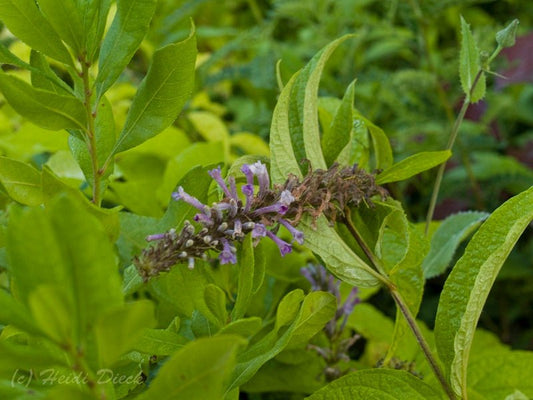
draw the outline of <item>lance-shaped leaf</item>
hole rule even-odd
[[[76,56],[80,55],[83,49],[84,41],[84,33],[83,29],[82,16],[75,0],[38,0],[39,7],[55,31],[59,34],[61,38],[73,51]]]
[[[289,105],[289,110],[290,116],[289,123],[292,143],[296,161],[298,162],[304,159],[308,159],[313,167],[325,169],[326,165],[320,144],[320,137],[317,108],[318,108],[318,91],[321,75],[324,67],[327,61],[335,49],[344,41],[353,36],[349,35],[345,35],[329,44],[316,54],[297,77],[293,87]],[[302,173],[308,166],[301,165]]]
[[[81,101],[72,96],[58,94],[34,88],[22,80],[13,76],[4,73],[0,73],[0,89],[9,103],[17,112],[30,121],[46,129],[54,130],[69,129],[85,129],[86,119],[86,111]]]
[[[136,146],[161,132],[174,121],[192,92],[194,81],[194,68],[197,53],[195,31],[193,26],[190,36],[182,42],[168,45],[158,50],[154,54],[152,63],[146,76],[140,86],[131,106],[124,127],[116,144],[114,154]]]
[[[461,25],[462,39],[460,55],[460,62],[459,71],[461,84],[468,101],[475,103],[484,97],[486,88],[485,74],[481,72],[480,55],[477,45],[474,39],[469,25],[461,15]],[[478,73],[480,74],[478,78]]]
[[[138,48],[148,30],[150,22],[154,13],[157,1],[155,0],[117,0],[117,11],[111,26],[104,39],[100,53],[99,62],[99,72],[95,82],[96,94],[98,99],[113,84],[128,64]]]
[[[465,396],[466,392],[467,367],[470,349],[478,320],[490,290],[503,264],[524,230],[533,218],[533,187],[507,201],[495,211],[480,228],[469,243],[464,254],[454,267],[446,282],[440,298],[435,327],[435,337],[439,356],[444,363],[453,389],[457,394]]]
[[[14,35],[34,49],[40,51],[53,58],[66,64],[72,65],[72,58],[57,33],[46,18],[40,12],[34,0],[0,0],[0,15],[2,21]]]
[[[332,399],[339,400],[362,399],[384,399],[407,400],[427,400],[432,399],[437,400],[443,397],[434,389],[423,381],[406,371],[400,370],[378,369],[367,369],[354,372],[339,379],[324,387],[306,399],[311,400],[327,400]]]
[[[377,176],[376,183],[381,185],[387,183],[405,180],[411,177],[436,166],[447,160],[451,156],[451,152],[448,150],[443,151],[425,152],[418,153],[403,160],[395,164],[383,171]]]

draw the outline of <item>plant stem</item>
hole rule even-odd
[[[419,328],[413,315],[397,290],[393,289],[390,292],[399,309],[405,318],[409,326],[421,348],[433,371],[450,400],[454,400],[456,395],[448,384],[433,354],[430,349],[428,344]]]
[[[350,232],[381,277],[380,280],[384,286],[388,289],[391,295],[395,301],[400,311],[406,320],[409,326],[421,348],[434,373],[450,400],[455,400],[455,395],[446,380],[437,362],[435,357],[431,351],[428,344],[418,326],[414,317],[392,281],[388,277],[376,256],[370,249],[358,232],[352,221],[350,209],[346,208],[343,222],[347,227]]]
[[[468,94],[465,98],[459,113],[454,123],[450,137],[445,150],[452,150],[454,144],[457,138],[458,132],[470,103],[471,96],[476,86],[484,71],[480,69],[477,74],[474,80],[471,88]],[[447,162],[443,162],[439,167],[435,181],[426,219],[425,231],[426,237],[428,233],[430,224],[432,220],[438,197],[438,196]]]
[[[82,70],[81,74],[82,76],[84,88],[84,105],[85,105],[87,121],[88,149],[91,159],[93,176],[92,189],[92,202],[99,207],[101,203],[101,195],[100,191],[101,179],[101,173],[99,169],[97,155],[96,147],[95,126],[94,128],[95,114],[92,110],[91,100],[92,94],[92,89],[91,91],[89,72],[90,62],[83,58],[79,61],[81,62]]]

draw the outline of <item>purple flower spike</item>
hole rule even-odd
[[[283,219],[280,219],[279,222],[292,234],[294,241],[301,245],[304,243],[304,236],[303,232],[300,231],[295,228],[287,221]]]
[[[247,185],[249,185],[253,187],[254,179],[254,175],[249,165],[247,164],[243,164],[242,168],[241,166],[241,171],[245,174],[247,181]]]
[[[313,290],[319,290],[315,288],[319,287],[318,286],[316,281],[313,276],[313,274],[311,270],[311,268],[304,267],[300,269],[301,276],[302,275],[308,280],[311,285]]]
[[[284,215],[288,210],[288,206],[282,203],[277,203],[272,205],[263,207],[258,209],[253,212],[257,215],[259,215],[269,213],[278,213],[282,215]]]
[[[344,315],[348,316],[352,313],[355,306],[356,305],[360,302],[360,300],[358,296],[358,288],[354,287],[350,292],[346,300],[342,306],[342,308]]]
[[[292,251],[292,246],[272,233],[271,231],[267,230],[266,235],[271,239],[278,245],[281,255],[282,256],[284,256]]]
[[[200,202],[198,199],[193,196],[192,196],[185,192],[183,188],[180,185],[177,192],[172,193],[172,198],[177,201],[182,200],[186,202],[201,211],[204,212],[208,209],[208,207]]]
[[[232,198],[234,198],[233,197],[228,188],[224,180],[221,175],[221,168],[219,165],[217,168],[212,170],[208,171],[209,175],[214,179],[221,188],[227,197]]]
[[[237,261],[236,256],[232,250],[232,249],[227,239],[222,239],[223,246],[223,250],[220,254],[219,256],[220,264],[235,264]]]
[[[255,225],[252,231],[252,238],[258,238],[266,236],[267,232],[266,226],[260,223],[255,223]]]
[[[145,240],[148,241],[155,241],[163,239],[165,237],[165,233],[161,233],[159,234],[155,234],[146,236]]]
[[[269,189],[270,183],[268,172],[265,164],[263,164],[259,161],[255,163],[250,167],[250,168],[252,172],[256,175],[259,183],[259,194],[262,195],[265,191]]]

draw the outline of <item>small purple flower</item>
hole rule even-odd
[[[260,223],[255,223],[254,227],[252,231],[252,238],[258,238],[266,236],[267,232],[266,226]]]
[[[271,231],[267,230],[266,235],[271,239],[278,245],[281,255],[282,256],[284,256],[292,251],[292,246],[272,233]]]
[[[234,229],[233,227],[234,233],[234,234],[239,236],[242,235],[242,222],[238,219],[236,219],[234,223]]]
[[[259,184],[259,195],[264,194],[268,190],[270,185],[270,181],[267,169],[265,164],[263,164],[259,161],[255,162],[250,168],[253,174],[257,177]]]
[[[214,222],[211,217],[204,213],[198,213],[200,214],[196,214],[193,218],[195,222],[198,222],[204,225],[208,226],[212,226],[214,223]]]
[[[221,168],[219,165],[218,167],[212,170],[208,171],[209,175],[214,179],[221,188],[227,197],[232,198],[234,198],[233,197],[228,188],[224,180],[221,175]]]
[[[303,245],[304,241],[304,236],[303,232],[300,231],[295,228],[287,221],[283,219],[279,219],[279,223],[281,224],[292,234],[293,238],[298,244]]]
[[[238,200],[235,178],[232,176],[231,175],[228,179],[230,187],[230,189],[231,197],[236,200]]]
[[[223,247],[223,249],[219,256],[220,264],[235,264],[237,261],[235,253],[234,253],[232,248],[229,243],[227,239],[222,239]]]
[[[245,174],[247,181],[247,185],[249,185],[253,187],[254,179],[254,175],[249,165],[247,164],[243,164],[241,168],[241,171]]]
[[[253,184],[245,184],[247,185],[243,185],[241,189],[243,193],[246,197],[245,212],[249,212],[251,205],[253,201],[254,193],[254,188]]]
[[[172,198],[177,201],[182,200],[186,202],[201,211],[204,212],[208,209],[208,207],[200,202],[198,199],[193,196],[192,196],[185,192],[183,188],[179,185],[177,192],[172,193]]]
[[[159,234],[154,234],[146,236],[145,240],[148,241],[155,241],[163,239],[165,237],[165,233],[161,233]]]
[[[288,211],[288,206],[282,203],[275,203],[275,204],[268,206],[263,207],[258,209],[253,212],[257,215],[259,215],[269,213],[277,213],[283,215]]]

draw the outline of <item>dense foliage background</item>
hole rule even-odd
[[[10,284],[10,263],[26,265],[25,272],[50,285],[61,273],[48,266],[57,254],[84,252],[85,237],[111,238],[112,246],[95,247],[110,263],[118,256],[122,282],[87,272],[86,281],[106,282],[102,291],[115,294],[87,306],[100,308],[103,314],[83,316],[91,321],[99,319],[95,342],[108,335],[116,339],[97,355],[128,377],[142,370],[144,383],[163,375],[144,399],[165,394],[164,378],[170,383],[183,360],[213,356],[224,347],[235,352],[246,344],[223,336],[203,346],[202,339],[219,331],[248,338],[268,349],[280,346],[286,328],[280,320],[292,321],[291,308],[297,308],[311,286],[299,270],[309,264],[328,263],[300,245],[282,260],[274,243],[262,242],[255,256],[240,248],[237,253],[266,275],[254,278],[240,327],[227,324],[243,279],[236,267],[202,265],[189,272],[184,265],[146,285],[138,281],[131,261],[147,245],[143,237],[170,228],[169,223],[193,217],[190,210],[169,200],[178,182],[205,202],[218,200],[206,170],[222,164],[234,172],[245,162],[268,161],[272,118],[281,88],[324,46],[345,34],[355,34],[340,45],[327,62],[320,82],[318,112],[321,128],[328,126],[353,80],[354,115],[364,116],[368,126],[379,126],[389,138],[396,163],[418,152],[444,150],[463,98],[458,70],[462,15],[466,19],[481,50],[493,51],[495,33],[515,18],[521,19],[515,46],[505,49],[492,64],[485,99],[469,107],[444,177],[434,219],[441,220],[460,211],[477,211],[457,235],[451,266],[463,254],[467,241],[484,218],[506,200],[530,188],[533,179],[533,2],[516,0],[494,1],[305,0],[159,0],[145,37],[129,63],[105,95],[113,127],[128,125],[128,114],[139,85],[148,72],[157,48],[189,39],[194,21],[198,53],[192,92],[175,122],[154,138],[117,153],[98,211],[81,199],[93,197],[86,160],[75,148],[66,129],[52,132],[22,118],[13,102],[3,98],[0,110],[0,154],[11,159],[0,165],[1,244],[0,263],[1,294],[26,290]],[[314,347],[326,346],[327,339],[317,334],[325,323],[319,319],[315,326],[270,355],[260,347],[246,354],[247,363],[226,393],[234,399],[302,399],[332,380],[324,369],[333,364],[341,373],[380,366],[391,342],[396,306],[386,290],[360,289],[354,313],[348,316],[343,338],[361,335],[346,351],[350,359],[332,362],[317,351],[303,349],[309,340]],[[529,226],[503,266],[481,315],[479,342],[473,348],[505,346],[515,350],[533,350],[533,232]],[[79,398],[67,391],[31,393],[24,389],[29,369],[46,367],[49,354],[33,356],[0,346],[1,398],[15,398]],[[41,61],[29,46],[4,27],[0,34],[2,70],[39,86],[30,71],[10,62],[5,49],[36,68],[50,68],[67,86],[75,86],[70,71],[56,60]],[[434,168],[406,180],[384,185],[393,198],[401,202],[409,220],[423,228],[435,175]],[[427,280],[418,318],[427,334],[432,328],[447,272]],[[438,386],[411,337],[389,364],[418,376],[428,377],[431,386]],[[14,185],[10,172],[15,160],[30,166],[50,190],[36,200]],[[48,315],[60,332],[65,326],[45,286],[29,307],[34,315]],[[32,332],[32,325],[25,320],[10,326],[0,318],[0,340],[32,344],[22,331]],[[116,398],[132,398],[144,389],[132,383],[115,385]],[[336,309],[336,299],[307,295],[304,305]],[[374,146],[367,137],[356,145],[368,151],[368,166],[376,166]],[[234,362],[235,353],[217,357],[219,370]],[[46,208],[24,213],[12,203],[37,206],[44,201]],[[124,336],[149,325],[149,332],[120,344]],[[23,371],[19,387],[13,388],[11,377],[15,365]],[[170,358],[187,343],[195,345],[179,360]],[[208,376],[215,388],[229,380],[228,376]],[[344,300],[352,287],[342,282],[339,293]],[[351,162],[360,161],[362,152],[347,156]],[[497,398],[479,388],[479,398]],[[69,198],[54,198],[59,191],[70,192]],[[24,259],[22,253],[34,252],[35,259]],[[88,267],[97,261],[86,259],[79,263]],[[210,398],[208,393],[197,397],[171,397],[166,398]],[[53,243],[63,237],[66,248]],[[353,125],[353,131],[364,130],[368,127]],[[18,227],[7,230],[8,221]],[[118,356],[133,349],[125,359]],[[79,225],[70,232],[69,223]]]

